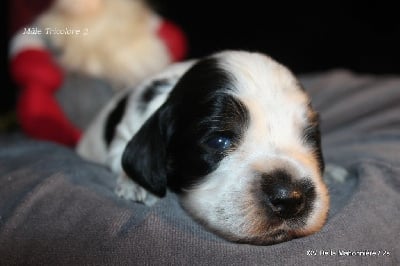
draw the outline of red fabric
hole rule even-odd
[[[70,146],[74,146],[80,138],[81,133],[66,117],[53,95],[56,90],[61,86],[63,79],[62,71],[53,60],[51,54],[47,51],[36,49],[28,49],[21,52],[14,57],[11,62],[11,72],[16,82],[21,87],[20,97],[17,106],[17,115],[23,130],[29,135],[35,138],[53,141]]]
[[[57,90],[61,86],[63,78],[62,70],[60,68],[54,61],[51,54],[47,51],[38,49],[26,49],[21,52],[15,56],[12,60],[11,65],[11,73],[14,79],[20,86],[25,87],[29,87],[34,84],[51,93]]]
[[[163,40],[167,47],[170,53],[172,61],[178,61],[183,60],[187,52],[187,41],[185,36],[181,29],[170,21],[164,20],[158,30],[158,36]]]

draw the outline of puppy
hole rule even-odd
[[[145,81],[134,91],[122,94],[113,99],[89,128],[78,147],[78,152],[85,158],[108,165],[113,171],[119,174],[116,191],[122,197],[151,205],[166,194],[167,188],[178,194],[184,209],[208,229],[231,241],[263,245],[276,243],[311,234],[319,230],[326,220],[329,203],[328,191],[322,179],[324,164],[321,149],[318,116],[311,106],[309,98],[297,80],[289,70],[266,55],[241,51],[224,51],[206,58],[172,65],[163,72]]]

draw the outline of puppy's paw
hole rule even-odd
[[[124,174],[122,174],[118,177],[115,192],[118,196],[127,200],[138,201],[136,202],[141,202],[148,206],[152,206],[154,204],[158,201],[158,197],[155,196],[129,178]]]

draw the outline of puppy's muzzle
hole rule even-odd
[[[291,175],[282,170],[278,170],[267,174],[262,174],[261,185],[262,191],[264,194],[264,202],[272,215],[278,218],[285,219],[290,219],[303,216],[305,213],[309,212],[315,197],[315,189],[311,182],[304,178],[299,180],[290,176]]]

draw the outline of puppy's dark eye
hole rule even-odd
[[[213,137],[208,140],[207,140],[205,144],[208,149],[219,152],[225,151],[227,149],[231,147],[231,140],[229,137],[223,136],[215,136],[217,137]]]

